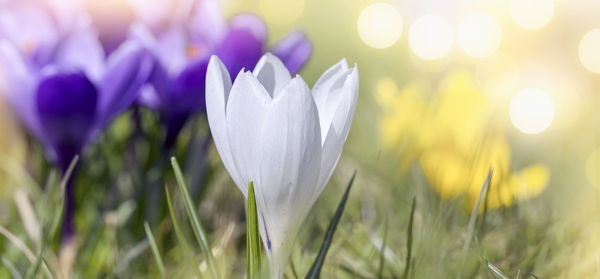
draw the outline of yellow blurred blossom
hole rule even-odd
[[[416,84],[410,84],[400,91],[392,79],[386,78],[379,81],[377,85],[377,99],[382,110],[379,122],[382,144],[387,148],[397,151],[404,161],[404,165],[413,160],[419,163],[429,184],[444,198],[457,198],[462,197],[470,208],[475,205],[490,167],[495,168],[488,198],[488,207],[493,208],[512,205],[517,200],[532,198],[541,193],[549,182],[549,171],[544,165],[533,165],[518,171],[511,169],[511,151],[504,133],[504,125],[494,120],[491,106],[486,97],[477,87],[471,74],[465,71],[455,71],[450,73],[441,81],[439,91],[428,99],[425,94],[426,90]]]

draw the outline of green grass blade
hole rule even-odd
[[[40,266],[41,266],[42,260],[42,255],[44,250],[44,246],[43,245],[35,260],[30,267],[27,272],[25,278],[28,279],[34,278],[34,276],[36,276]]]
[[[247,264],[246,269],[249,279],[254,279],[259,277],[260,259],[261,254],[259,229],[258,222],[258,218],[255,195],[253,183],[254,182],[250,181],[248,191],[248,195],[246,217],[246,221],[247,229],[246,234]]]
[[[411,264],[412,254],[413,230],[414,217],[416,206],[416,197],[413,197],[410,216],[409,217],[409,222],[407,232],[407,252],[406,263],[402,278],[404,279],[408,278],[410,268]]]
[[[181,192],[184,199],[185,207],[193,229],[196,239],[201,247],[202,250],[206,257],[207,262],[210,272],[214,279],[219,279],[218,274],[215,266],[213,257],[210,246],[203,227],[198,216],[187,186],[180,167],[175,157],[172,157],[171,160],[177,182]]]
[[[167,279],[163,261],[159,250],[157,245],[150,228],[147,222],[144,222],[144,227],[150,246],[157,264],[157,265],[161,279]]]
[[[45,272],[47,277],[51,279],[53,279],[57,278],[56,276],[51,270],[45,258],[42,258],[42,262],[44,269]]]
[[[48,233],[46,237],[43,241],[43,245],[50,242],[56,235],[60,227],[64,211],[65,195],[66,190],[66,186],[73,173],[79,158],[79,156],[75,156],[69,165],[64,175],[61,180],[60,184],[57,211],[55,212],[53,220],[50,222],[49,227]]]
[[[464,255],[468,251],[472,239],[474,235],[475,231],[476,222],[479,211],[480,206],[483,198],[491,181],[493,173],[493,168],[490,168],[488,175],[481,189],[481,191],[476,204],[472,211],[468,222],[467,229],[467,237],[464,242],[462,251]]]
[[[387,218],[384,225],[384,232],[382,246],[380,250],[380,256],[379,261],[378,274],[377,278],[381,279],[383,278],[383,274],[385,258],[385,254],[387,242],[388,224]]]
[[[298,275],[294,262],[290,259],[290,265],[292,273],[292,274],[294,277],[294,279],[296,279],[301,278]]]
[[[12,263],[12,262],[7,259],[6,257],[2,256],[1,255],[0,259],[2,263],[11,274],[14,279],[22,279],[22,276],[17,269]]]
[[[58,205],[52,219],[49,223],[45,225],[43,230],[46,237],[42,237],[42,241],[38,255],[26,274],[26,279],[34,278],[38,272],[41,265],[47,277],[51,278],[55,278],[43,257],[43,254],[47,245],[55,236],[61,223],[64,210],[65,192],[66,186],[73,173],[78,161],[79,156],[75,156],[70,163],[66,171],[61,180],[58,195]]]
[[[26,256],[28,260],[32,263],[35,261],[36,257],[34,254],[24,242],[11,232],[7,229],[1,225],[0,226],[0,235],[2,235],[8,240],[20,251]]]
[[[481,217],[481,221],[479,225],[478,231],[478,235],[481,239],[485,233],[485,229],[486,219],[488,211],[488,207],[489,195],[492,187],[491,182],[490,183],[487,188],[485,195],[483,207],[483,212]]]
[[[165,187],[165,194],[167,202],[168,209],[174,230],[175,230],[176,236],[181,246],[186,254],[190,253],[192,251],[191,247],[189,243],[185,237],[174,212],[171,198],[167,187]]]
[[[79,157],[77,154],[71,161],[61,181],[61,189],[64,191],[68,182],[71,177],[79,159]]]
[[[333,240],[334,234],[338,224],[341,217],[352,186],[356,175],[356,170],[352,176],[350,181],[338,206],[336,211],[330,223],[321,247],[319,252],[308,273],[305,278],[310,279],[315,279],[319,278],[322,266],[323,266],[328,250]]]
[[[140,256],[145,252],[149,245],[148,240],[142,240],[134,246],[118,261],[117,265],[114,269],[112,278],[125,278],[122,273],[126,273],[127,267],[128,269],[132,261],[136,259]]]
[[[199,269],[197,268],[199,265],[195,260],[192,248],[184,234],[178,222],[174,211],[171,197],[169,192],[168,187],[165,187],[165,197],[166,195],[168,209],[177,238],[180,245],[185,255],[190,255],[191,259],[193,262],[194,268],[193,268],[198,278],[202,278],[202,274],[201,274]]]
[[[486,262],[486,263],[488,270],[493,277],[497,279],[510,279],[509,277],[502,272],[499,268],[492,264],[488,262]]]

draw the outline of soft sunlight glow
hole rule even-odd
[[[525,133],[530,134],[537,134],[547,129],[553,120],[554,112],[554,104],[550,97],[542,90],[535,88],[529,88],[521,91],[511,100],[509,111],[511,121],[516,128]]]
[[[357,27],[360,38],[368,45],[371,47],[380,49],[392,46],[401,36],[403,27],[402,18],[399,12],[393,5],[382,2],[378,2],[370,5],[363,9],[358,18]]]
[[[293,23],[300,18],[304,10],[305,0],[290,0],[286,1],[278,0],[260,0],[259,5],[261,13],[265,20],[271,23],[282,25],[288,25]]]
[[[583,66],[589,71],[595,73],[600,74],[600,29],[594,29],[585,34],[581,41],[579,45],[579,58]]]
[[[585,167],[586,175],[589,182],[593,185],[600,188],[600,148],[599,148],[595,150],[588,156]]]
[[[501,39],[501,28],[497,21],[492,17],[486,14],[480,13],[467,16],[463,19],[459,25],[457,31],[457,43],[461,50],[462,50],[468,55],[475,58],[480,58],[488,56],[495,52],[499,47]]]
[[[453,41],[453,30],[447,21],[443,17],[432,15],[427,15],[420,18],[413,23],[408,34],[410,47],[413,52],[419,57],[426,60],[434,60],[439,59],[446,55],[451,49]]]
[[[517,60],[509,54],[501,52],[497,52],[492,55],[481,59],[477,61],[475,75],[478,84],[488,96],[492,98],[492,104],[504,107],[509,103],[511,96],[517,90],[517,86],[519,79],[519,64]]]
[[[511,0],[510,5],[510,11],[513,21],[519,26],[528,30],[537,30],[547,25],[553,16],[554,10],[554,0]]]

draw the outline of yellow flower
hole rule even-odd
[[[377,88],[377,97],[383,112],[379,119],[382,142],[385,147],[395,150],[407,161],[416,160],[420,165],[429,184],[444,198],[464,198],[465,204],[471,208],[475,205],[490,167],[494,168],[488,199],[488,207],[509,206],[518,200],[531,198],[540,194],[548,184],[549,172],[547,168],[541,165],[533,165],[515,173],[511,167],[510,148],[504,133],[504,127],[493,120],[493,113],[486,97],[477,87],[469,73],[464,71],[456,71],[448,74],[441,84],[439,92],[428,100],[424,97],[423,88],[413,84],[406,86],[403,90],[399,90],[391,79],[384,79],[379,82]]]

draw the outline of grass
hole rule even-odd
[[[25,278],[32,267],[43,272],[33,272],[32,278],[241,278],[246,274],[246,230],[244,197],[232,182],[212,148],[203,166],[204,178],[185,181],[199,169],[186,155],[186,147],[204,140],[206,126],[199,125],[196,129],[187,129],[174,153],[182,164],[172,161],[175,171],[167,167],[157,173],[155,144],[142,143],[152,137],[124,142],[108,133],[102,148],[94,147],[84,154],[78,168],[76,195],[78,201],[76,254],[69,254],[61,248],[58,237],[47,230],[56,227],[52,217],[60,216],[60,189],[50,166],[41,159],[34,156],[27,170],[4,157],[2,176],[5,182],[0,189],[4,212],[0,211],[0,260],[0,278]],[[468,210],[460,199],[443,200],[429,187],[417,164],[407,171],[390,171],[391,166],[399,166],[398,159],[383,151],[357,158],[351,153],[343,156],[328,186],[315,205],[299,233],[285,274],[286,278],[302,278],[314,269],[315,258],[319,258],[320,278],[518,278],[589,278],[599,275],[597,255],[600,243],[596,233],[600,228],[595,196],[587,192],[571,193],[569,187],[554,189],[533,200],[520,202],[511,207],[486,210],[485,186],[479,203],[483,210]],[[20,214],[12,198],[17,188],[24,191],[33,208],[34,218],[41,226],[44,241],[38,241],[27,230],[25,222],[33,218]],[[346,196],[343,215],[334,212],[354,170],[358,171],[351,194]],[[150,204],[143,198],[148,188],[156,185],[164,194],[157,204]],[[146,206],[154,206],[159,214],[155,220],[145,218]],[[335,235],[329,229],[333,215],[338,216]],[[556,181],[569,181],[567,177],[557,177]],[[324,255],[322,246],[325,237],[327,245]],[[159,177],[157,183],[143,184]],[[109,156],[110,167],[103,156]],[[129,156],[127,161],[116,159]]]

